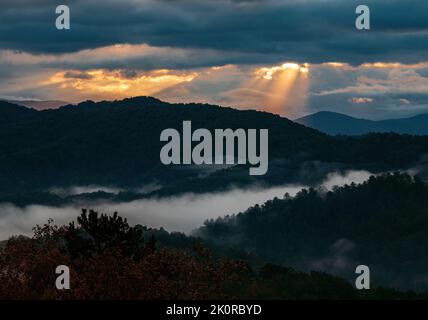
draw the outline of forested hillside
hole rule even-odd
[[[37,111],[0,101],[0,202],[10,202],[21,205],[36,203],[59,204],[74,199],[63,199],[48,192],[49,188],[80,185],[98,185],[119,187],[131,193],[120,195],[121,199],[140,197],[132,194],[134,189],[155,182],[164,187],[156,192],[157,196],[176,194],[182,192],[208,192],[225,189],[229,186],[246,186],[254,184],[278,185],[288,183],[319,183],[331,170],[364,169],[376,172],[394,169],[407,169],[419,165],[428,150],[428,137],[391,134],[373,134],[360,137],[332,137],[273,114],[253,111],[243,111],[216,106],[197,104],[171,104],[149,97],[139,97],[120,101],[94,103],[89,101],[75,105],[69,105],[56,110]],[[193,128],[206,128],[212,130],[219,128],[269,129],[269,171],[265,176],[248,176],[248,168],[241,166],[225,168],[211,168],[191,166],[163,166],[158,157],[163,143],[159,141],[160,133],[165,128],[181,129],[183,120],[191,120]],[[113,195],[101,195],[109,198]]]
[[[130,226],[126,220],[117,215],[110,217],[91,211],[84,210],[75,223],[58,227],[50,222],[43,226],[36,226],[33,238],[15,237],[10,239],[0,247],[0,299],[181,299],[390,299],[427,299],[427,294],[408,292],[401,292],[394,289],[374,288],[369,291],[357,291],[348,281],[323,273],[317,272],[303,273],[291,268],[267,263],[257,271],[246,262],[231,258],[218,256],[196,239],[189,239],[190,247],[178,249],[164,246],[153,237],[147,234],[141,226]],[[67,265],[71,271],[71,290],[56,290],[55,285],[55,269],[59,263]]]
[[[207,241],[222,247],[230,247],[239,248],[264,260],[293,266],[305,270],[324,270],[349,279],[353,277],[356,265],[363,264],[371,267],[374,283],[405,288],[427,288],[428,262],[426,255],[428,248],[428,184],[404,174],[388,174],[370,178],[366,183],[358,185],[348,185],[329,192],[313,189],[303,190],[294,198],[274,199],[262,205],[258,205],[238,214],[209,221],[196,233]]]

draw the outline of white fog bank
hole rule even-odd
[[[287,185],[289,186],[253,189],[235,189],[225,192],[209,194],[189,194],[159,199],[146,199],[123,203],[111,203],[90,205],[86,207],[105,213],[112,214],[115,210],[122,216],[126,217],[131,224],[141,224],[156,228],[163,227],[169,231],[179,231],[187,233],[202,225],[206,219],[241,212],[256,204],[261,204],[275,197],[282,198],[286,192],[293,196],[305,186]],[[9,204],[0,204],[0,239],[6,239],[14,234],[31,235],[33,227],[38,224],[44,224],[51,217],[57,225],[67,224],[73,220],[80,214],[81,206],[52,207],[39,205],[32,205],[22,208]],[[353,182],[360,183],[368,179],[371,174],[366,171],[350,171],[344,174],[336,173],[329,174],[327,179],[322,184],[325,188],[330,189],[335,185],[339,186]]]

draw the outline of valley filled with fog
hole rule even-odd
[[[115,211],[127,218],[130,223],[145,225],[149,227],[158,228],[162,227],[169,231],[178,231],[188,233],[202,225],[205,220],[241,212],[256,204],[261,204],[276,197],[281,198],[287,193],[292,196],[307,186],[290,184],[282,186],[261,188],[262,187],[237,188],[224,192],[196,194],[191,193],[182,195],[162,198],[155,197],[128,202],[114,203],[110,202],[78,203],[59,207],[34,204],[23,207],[18,207],[14,205],[5,203],[0,205],[0,239],[4,240],[13,235],[31,235],[33,226],[46,223],[49,219],[53,219],[55,224],[60,225],[67,223],[73,220],[79,215],[82,208],[89,208],[112,215]],[[348,171],[344,173],[333,172],[328,175],[320,187],[329,191],[335,186],[341,186],[352,183],[360,183],[368,179],[371,174],[366,171]],[[76,192],[94,192],[99,190],[110,191],[116,191],[111,187],[91,186],[87,187],[78,186],[69,188],[53,189],[58,192],[76,194]]]

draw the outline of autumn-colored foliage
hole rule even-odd
[[[373,289],[367,292],[358,292],[345,280],[319,272],[303,273],[287,267],[266,264],[257,271],[251,270],[248,264],[234,259],[226,258],[221,254],[212,251],[199,242],[193,242],[193,247],[177,248],[160,245],[151,235],[148,240],[144,238],[147,229],[140,226],[130,227],[126,220],[116,214],[109,216],[92,211],[83,210],[82,214],[77,218],[77,223],[58,227],[50,221],[45,225],[36,227],[32,238],[20,236],[11,238],[0,247],[0,299],[184,299],[188,300],[207,299],[356,299],[360,298],[381,299],[427,299],[427,294],[404,293],[391,289]],[[70,290],[58,290],[55,285],[57,275],[55,271],[58,265],[67,265],[70,270]]]
[[[41,227],[36,227],[33,238],[18,237],[9,239],[5,247],[0,252],[0,297],[4,299],[188,299],[235,298],[249,270],[245,264],[234,261],[213,259],[203,246],[195,246],[194,251],[162,248],[156,248],[154,241],[143,241],[143,233],[135,227],[130,227],[126,221],[116,215],[110,217],[90,211],[88,215],[85,209],[78,219],[78,227],[73,223],[67,226],[59,227],[52,225],[52,221]],[[68,265],[71,273],[71,290],[57,290],[55,286],[55,268],[59,265]]]

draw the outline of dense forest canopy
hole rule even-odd
[[[188,246],[181,248],[168,247],[157,241],[153,234],[146,234],[147,229],[140,226],[130,226],[126,220],[116,214],[109,216],[92,211],[83,210],[76,223],[56,227],[51,221],[44,225],[35,227],[33,238],[13,237],[0,247],[0,299],[427,299],[427,294],[408,292],[401,292],[394,289],[377,288],[367,291],[357,291],[348,281],[323,273],[317,272],[303,273],[288,267],[267,263],[257,271],[244,261],[220,256],[206,247],[200,240],[188,238]],[[55,269],[60,263],[70,268],[70,290],[57,290],[55,286]]]
[[[191,236],[138,226],[132,227],[118,215],[108,217],[92,211],[82,213],[77,222],[62,226],[48,225],[36,228],[34,238],[16,237],[3,244],[0,255],[0,281],[6,285],[0,293],[5,297],[40,298],[57,297],[57,292],[50,287],[53,264],[60,260],[73,266],[76,273],[78,290],[65,297],[212,298],[226,297],[315,298],[361,298],[364,294],[352,288],[356,265],[363,264],[371,267],[373,286],[386,286],[403,289],[426,290],[428,275],[428,204],[427,165],[428,137],[383,133],[369,134],[357,137],[330,136],[270,113],[237,110],[204,104],[171,104],[149,97],[139,97],[120,101],[94,103],[90,101],[53,110],[37,111],[0,101],[0,203],[10,203],[20,206],[37,203],[58,206],[68,203],[94,203],[100,200],[118,203],[144,198],[160,198],[186,193],[207,193],[251,186],[280,186],[292,183],[313,186],[302,190],[294,198],[287,195],[250,208],[244,212],[208,221]],[[204,172],[191,167],[166,167],[159,163],[160,146],[159,135],[164,128],[180,128],[183,120],[191,120],[193,127],[269,129],[269,172],[257,178],[248,175],[248,167],[235,166]],[[351,184],[328,191],[318,186],[330,172],[365,169],[376,174],[362,184]],[[121,187],[122,191],[114,194],[104,191],[64,196],[50,192],[51,187],[92,184]],[[184,296],[183,285],[189,281],[190,273],[202,275]],[[135,191],[141,184],[158,183],[160,188],[144,193]],[[402,292],[373,291],[373,296],[406,297]],[[100,277],[94,280],[88,270],[98,275],[112,274],[111,281]],[[396,170],[417,172],[416,176],[405,173],[383,173]],[[115,282],[125,277],[124,287],[115,288]],[[13,288],[16,281],[22,282],[22,291]],[[99,287],[87,287],[87,281],[94,281]],[[214,283],[219,285],[212,291],[206,289]],[[178,266],[167,266],[165,260]],[[26,266],[23,270],[16,271],[20,265]],[[142,292],[141,287],[148,287],[148,292]]]
[[[358,185],[354,184],[338,187],[331,191],[312,189],[304,189],[293,198],[286,195],[283,200],[276,198],[261,205],[257,205],[241,213],[209,221],[196,233],[201,237],[220,246],[240,248],[263,259],[277,263],[282,263],[306,270],[316,269],[329,271],[347,278],[352,278],[356,265],[363,264],[371,267],[375,283],[392,285],[407,288],[426,288],[428,285],[425,280],[428,273],[428,261],[425,256],[428,249],[428,184],[415,177],[404,174],[397,173],[373,176],[367,181]]]
[[[38,111],[0,101],[0,202],[9,202],[19,205],[38,203],[56,205],[74,201],[73,197],[66,199],[48,191],[53,187],[84,185],[114,186],[126,190],[120,196],[101,194],[88,195],[86,199],[109,198],[114,202],[141,197],[133,189],[155,182],[163,187],[152,195],[165,196],[186,192],[202,193],[223,190],[232,185],[245,187],[253,184],[278,185],[289,183],[301,183],[308,184],[321,182],[331,170],[367,169],[371,172],[379,172],[396,169],[406,169],[423,164],[428,148],[428,137],[392,134],[394,133],[370,134],[359,137],[332,137],[273,114],[248,110],[239,110],[204,104],[171,104],[149,97],[138,97],[119,101],[83,102],[77,105],[70,105],[54,110]],[[166,128],[181,128],[183,120],[191,120],[193,128],[269,129],[269,171],[265,176],[248,177],[248,168],[237,166],[204,172],[194,166],[167,166],[160,164],[159,153],[163,143],[159,139],[160,132]]]

